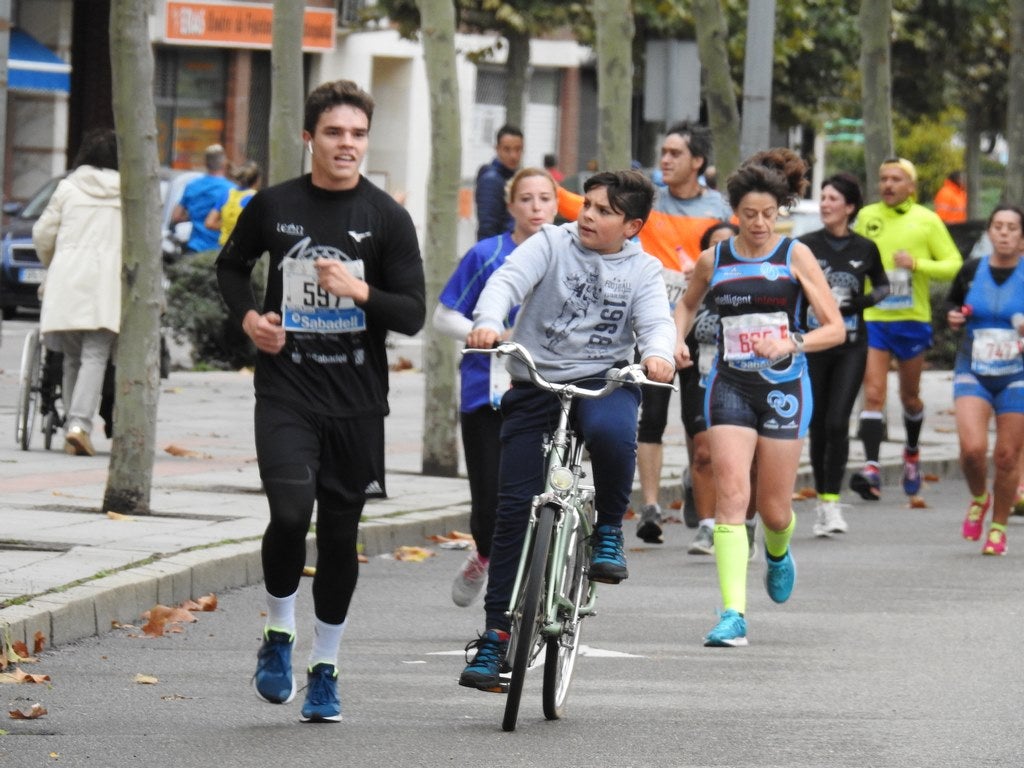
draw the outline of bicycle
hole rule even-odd
[[[491,349],[467,349],[463,352],[517,356],[528,368],[533,385],[557,395],[561,404],[557,426],[544,442],[547,471],[544,491],[532,500],[527,531],[507,613],[512,621],[506,663],[511,669],[507,680],[502,681],[501,689],[507,696],[502,725],[504,731],[515,730],[526,672],[536,664],[542,650],[545,654],[541,705],[547,720],[562,718],[579,648],[582,619],[595,614],[596,584],[587,578],[591,557],[591,537],[595,527],[594,486],[583,484],[584,443],[569,426],[570,409],[574,398],[597,399],[628,383],[676,387],[648,380],[638,364],[609,371],[603,388],[587,389],[577,385],[550,383],[537,371],[529,351],[516,342],[504,342]]]
[[[16,418],[16,443],[25,451],[29,450],[36,427],[36,415],[42,416],[41,428],[45,449],[51,449],[53,436],[65,423],[58,404],[61,400],[62,354],[45,349],[38,327],[26,334],[22,352]]]

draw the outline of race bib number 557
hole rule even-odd
[[[282,262],[283,297],[282,302],[282,325],[286,331],[321,333],[352,333],[366,330],[366,317],[364,311],[356,306],[352,298],[333,296],[319,285],[314,260],[286,258]],[[344,267],[354,276],[360,279],[364,278],[364,266],[361,260],[343,262]]]

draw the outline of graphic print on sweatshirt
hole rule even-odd
[[[557,348],[588,315],[593,305],[600,298],[599,273],[595,272],[575,272],[565,277],[563,283],[568,294],[558,316],[545,332],[547,339],[543,344],[544,348],[552,352],[557,352]]]

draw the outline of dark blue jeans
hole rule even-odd
[[[543,439],[556,427],[560,405],[556,396],[527,384],[516,383],[502,399],[503,420],[501,438],[500,489],[485,598],[486,628],[508,630],[510,621],[506,615],[517,570],[533,497],[544,490],[546,457],[542,452]],[[619,525],[628,506],[633,483],[636,460],[637,415],[641,396],[638,386],[625,386],[598,400],[576,400],[572,415],[572,426],[582,435],[590,455],[595,492],[598,525]],[[595,382],[595,389],[603,383]]]

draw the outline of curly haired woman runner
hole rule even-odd
[[[705,295],[709,291],[721,317],[717,357],[708,379],[705,408],[717,496],[714,547],[723,604],[720,621],[704,639],[707,646],[747,646],[745,611],[748,546],[744,522],[751,493],[750,468],[757,460],[756,499],[764,527],[766,554],[765,585],[770,598],[780,604],[790,598],[797,572],[789,546],[796,522],[790,500],[811,411],[810,384],[804,352],[826,349],[846,338],[841,317],[818,262],[806,245],[774,233],[779,207],[795,203],[806,186],[804,162],[791,150],[778,148],[754,155],[729,177],[725,185],[740,228],[739,235],[702,253],[683,297],[677,305],[677,364],[684,368],[692,363],[684,340]],[[803,336],[800,321],[802,304],[809,300],[821,326]]]

